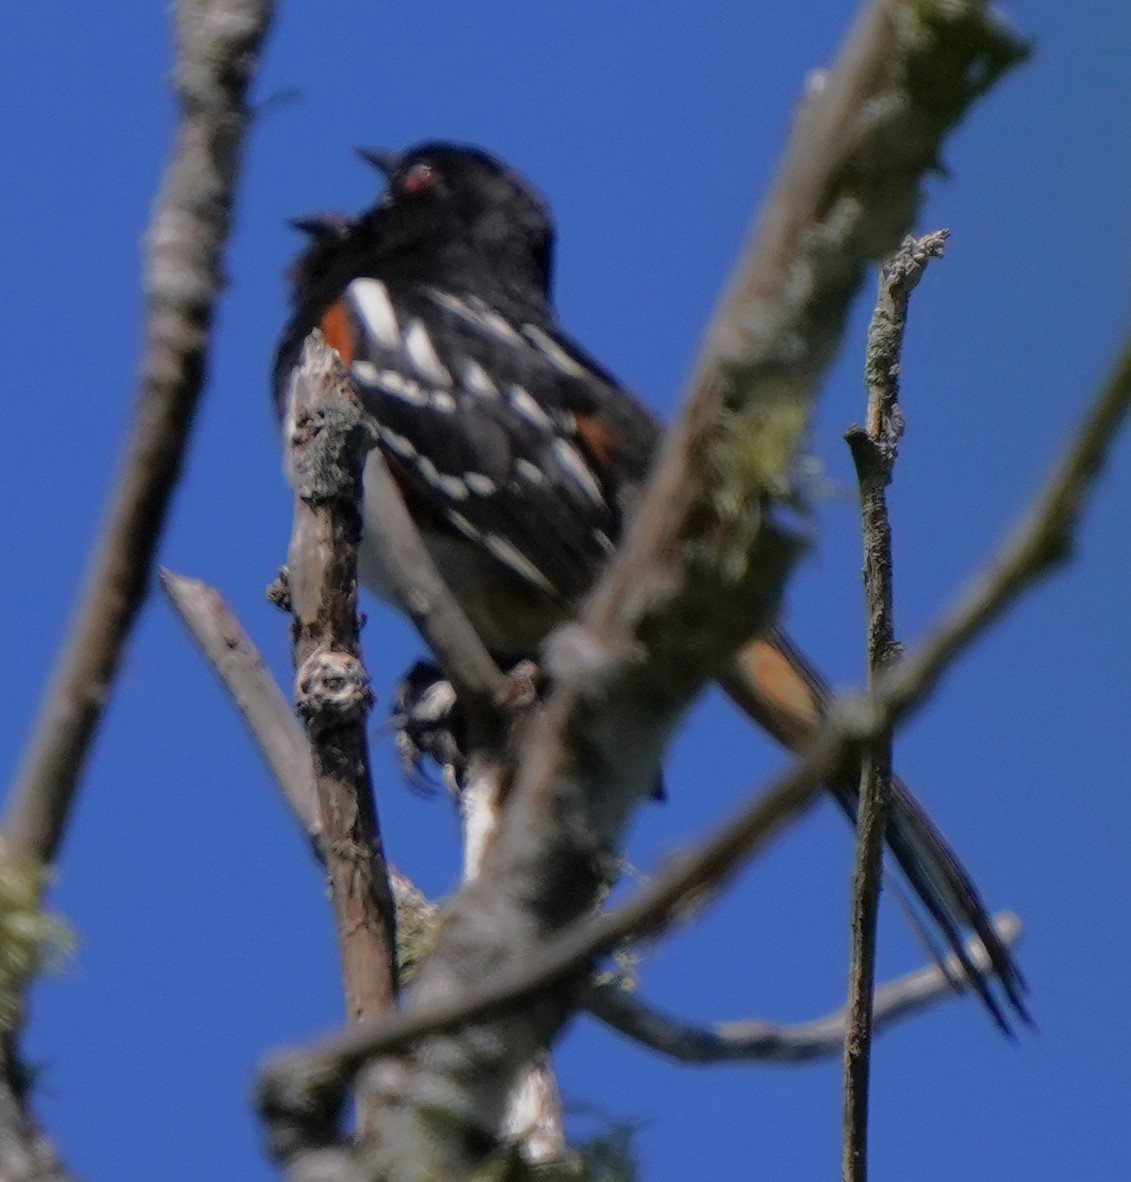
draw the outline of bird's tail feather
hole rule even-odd
[[[942,836],[904,783],[894,778],[886,831],[887,844],[910,887],[962,968],[967,983],[977,993],[999,1027],[1008,1033],[1011,1028],[1006,1008],[1027,1023],[1032,1023],[1025,1001],[1027,986],[1008,948],[999,937],[974,883]],[[828,685],[786,635],[776,629],[743,649],[721,684],[738,705],[782,744],[795,751],[803,749],[827,712],[830,696]],[[856,819],[860,773],[859,765],[844,767],[827,787],[852,821]],[[966,950],[963,933],[971,929],[984,945],[991,969],[984,973],[974,964]],[[995,979],[1007,999],[1005,1006],[990,986]]]

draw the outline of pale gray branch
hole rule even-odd
[[[136,404],[118,479],[109,500],[69,628],[55,663],[7,801],[2,823],[4,857],[21,863],[48,864],[57,860],[85,762],[132,627],[145,598],[156,552],[191,431],[195,409],[206,378],[209,338],[215,302],[223,285],[222,257],[230,226],[243,143],[249,117],[246,96],[275,6],[271,0],[180,0],[176,7],[177,55],[174,79],[180,110],[175,142],[149,226],[145,264],[145,338]],[[29,1082],[20,1063],[16,1034],[5,1037],[0,1066],[0,1176],[14,1180],[64,1182],[69,1177],[27,1108]]]
[[[308,830],[321,857],[308,741],[282,693],[264,667],[249,638],[216,589],[195,579],[162,571],[162,585],[209,663],[244,715],[248,726],[297,820]],[[584,998],[585,1007],[601,1020],[663,1052],[688,1061],[706,1061],[716,1045],[723,1047],[717,1057],[799,1059],[836,1052],[842,1041],[840,1034],[828,1034],[835,1016],[789,1027],[761,1022],[730,1024],[702,1032],[675,1022],[614,986],[590,987]],[[411,979],[430,950],[441,911],[391,865],[388,871],[397,906],[398,956],[402,975]],[[951,981],[939,966],[908,975],[877,990],[877,1022],[884,1023],[913,1013],[950,993],[961,992],[964,986],[956,958],[952,958]],[[995,920],[1000,935],[1012,942],[1022,930],[1015,916],[1001,915]],[[979,942],[969,943],[973,964],[984,968]]]
[[[844,1008],[813,1021],[784,1025],[753,1019],[723,1023],[702,1027],[683,1022],[649,1005],[637,995],[611,984],[591,987],[583,999],[589,1012],[612,1028],[647,1047],[686,1064],[707,1064],[727,1062],[799,1063],[837,1056],[843,1049],[848,1018]],[[932,964],[878,986],[873,997],[874,1033],[878,1033],[969,988],[957,956],[950,956],[941,964]],[[994,928],[1005,944],[1014,944],[1023,931],[1018,917],[1003,912],[993,918]],[[965,946],[971,963],[985,972],[992,967],[980,941],[972,937]]]
[[[50,863],[58,852],[89,746],[107,700],[129,632],[146,595],[155,554],[190,433],[197,401],[205,382],[209,336],[215,302],[223,285],[222,254],[229,230],[244,136],[249,118],[246,95],[275,5],[269,0],[180,0],[175,11],[178,38],[175,83],[181,113],[174,147],[147,235],[145,342],[137,404],[116,487],[112,494],[68,634],[59,654],[9,799],[2,827],[11,854]]]
[[[218,591],[204,582],[163,569],[159,573],[161,587],[235,703],[294,816],[314,844],[322,831],[314,789],[310,749],[306,734],[273,676],[265,667],[260,654]]]

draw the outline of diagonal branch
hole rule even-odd
[[[707,1064],[727,1062],[804,1063],[842,1053],[849,1016],[843,1009],[811,1021],[782,1025],[754,1019],[698,1027],[680,1021],[645,1003],[637,996],[613,985],[598,985],[589,988],[583,1000],[589,1012],[615,1030],[657,1052],[684,1063]],[[934,963],[878,986],[873,997],[875,1033],[970,988],[957,956],[950,956],[941,963]],[[1012,944],[1021,936],[1021,922],[1012,914],[1004,913],[994,918],[994,928],[1005,943]],[[986,971],[991,965],[979,940],[971,939],[967,944],[967,953],[974,966]]]
[[[36,877],[36,895],[45,877],[35,868],[57,860],[84,765],[130,631],[146,595],[150,574],[204,382],[213,309],[223,283],[221,259],[230,226],[242,147],[249,116],[246,96],[275,6],[270,0],[180,0],[175,11],[178,39],[175,84],[181,110],[176,139],[147,234],[145,343],[136,407],[117,483],[111,495],[66,638],[58,654],[1,821],[4,858],[23,864],[10,869]],[[14,1181],[63,1182],[70,1177],[28,1109],[29,1074],[19,1058],[18,1031],[8,1030],[0,1048],[0,1175]],[[17,991],[23,981],[5,985]]]
[[[160,585],[241,713],[293,816],[309,837],[316,856],[325,863],[309,742],[280,689],[264,666],[255,647],[219,592],[201,581],[162,570]],[[524,1158],[533,1164],[561,1158],[564,1145],[560,1100],[549,1064],[538,1064],[519,1082],[508,1106],[507,1126],[522,1149]],[[397,959],[400,978],[407,980],[414,974],[431,948],[440,910],[409,881],[391,865],[387,867],[396,911]],[[410,538],[428,564],[432,563],[409,518]],[[368,496],[373,470],[370,466],[365,477]],[[419,569],[414,559],[405,569]]]
[[[111,498],[65,644],[59,654],[7,806],[2,826],[11,854],[50,863],[57,855],[89,746],[99,722],[130,631],[147,592],[151,570],[206,375],[208,343],[215,302],[223,285],[222,252],[229,231],[244,135],[249,119],[246,95],[275,5],[269,0],[181,0],[176,9],[178,54],[175,78],[181,113],[176,142],[147,235],[145,345],[137,404],[120,477]]]
[[[294,816],[312,843],[317,844],[322,829],[314,790],[310,746],[303,729],[274,678],[266,668],[260,654],[217,590],[201,581],[163,569],[159,571],[160,586],[235,703]]]

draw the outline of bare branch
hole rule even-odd
[[[159,573],[161,587],[239,709],[250,732],[294,815],[312,843],[316,843],[322,829],[313,784],[313,774],[309,742],[291,707],[244,629],[213,586],[162,568]]]
[[[177,139],[147,235],[145,346],[137,405],[118,483],[113,492],[66,641],[60,653],[9,800],[3,828],[11,855],[49,862],[56,857],[88,748],[101,716],[128,634],[147,593],[152,566],[206,375],[208,340],[214,305],[224,281],[221,260],[230,225],[242,145],[249,115],[245,97],[274,8],[273,0],[180,0],[176,10],[178,53],[175,82],[181,110]]]
[[[263,663],[255,646],[216,588],[195,579],[163,570],[160,577],[162,586],[198,646],[245,719],[250,732],[296,821],[306,832],[319,859],[325,861],[321,845],[321,831],[309,741],[290,704]],[[398,945],[409,943],[411,948],[397,948],[403,972],[404,956],[417,956],[420,946],[410,931],[405,941],[401,916],[409,915],[412,926],[431,928],[439,911],[411,882],[391,865],[387,868],[398,914]]]
[[[853,427],[847,434],[859,481],[863,538],[869,687],[899,656],[895,633],[891,530],[885,494],[893,473],[904,422],[899,405],[899,370],[909,297],[931,257],[941,256],[948,231],[940,231],[919,239],[909,236],[881,268],[877,300],[867,335],[865,376],[868,392],[866,428]],[[848,989],[848,1027],[844,1041],[844,1102],[842,1176],[846,1182],[866,1182],[867,1172],[868,1097],[870,1073],[877,923],[887,814],[892,787],[892,734],[889,728],[863,750],[850,909],[851,938]]]
[[[485,848],[497,828],[502,800],[497,750],[503,738],[499,705],[508,683],[437,569],[427,549],[380,452],[374,448],[367,461],[365,476],[366,518],[373,527],[369,537],[398,602],[402,603],[451,681],[468,725],[468,768],[460,801],[463,820],[465,882],[476,877]],[[531,1165],[558,1160],[566,1149],[559,1093],[550,1064],[545,1060],[531,1065],[507,1098],[504,1128],[507,1139],[522,1146],[523,1156]]]
[[[693,894],[702,899],[739,865],[750,850],[766,841],[817,796],[821,782],[842,752],[842,742],[825,729],[809,756],[787,771],[773,788],[753,800],[695,850],[672,860],[632,900],[616,909],[580,923],[474,989],[415,1010],[404,1010],[376,1024],[342,1029],[305,1051],[277,1055],[262,1068],[259,1086],[259,1107],[268,1124],[273,1153],[284,1158],[329,1138],[345,1089],[369,1059],[401,1048],[434,1033],[459,1027],[544,993],[550,987],[576,976],[597,956],[608,953],[626,941],[658,930],[678,912],[687,914]]]
[[[843,1009],[808,1022],[783,1025],[752,1019],[700,1027],[687,1024],[650,1006],[634,994],[613,985],[591,986],[584,999],[587,1011],[617,1031],[659,1053],[685,1063],[704,1064],[727,1062],[802,1063],[838,1055],[843,1051],[848,1020],[847,1012]],[[873,998],[873,1031],[880,1032],[969,988],[957,956],[951,956],[942,964],[932,964],[879,986]],[[994,929],[1006,944],[1016,943],[1023,931],[1019,919],[1008,912],[994,917]],[[966,945],[970,961],[983,972],[992,967],[980,941],[973,937]]]
[[[288,559],[290,598],[293,612],[297,703],[307,725],[326,861],[340,949],[349,1018],[358,1023],[395,1007],[396,985],[395,911],[385,865],[370,778],[365,723],[371,696],[361,659],[358,632],[356,562],[361,525],[358,507],[364,459],[374,440],[335,356],[318,339],[308,342],[292,382],[287,447],[296,492],[294,524]]]
[[[195,579],[163,570],[160,583],[212,668],[245,718],[248,728],[282,792],[285,803],[310,838],[317,858],[324,861],[310,744],[287,699],[264,666],[253,643],[216,588]],[[388,871],[398,915],[398,954],[403,973],[405,957],[423,959],[422,944],[428,942],[440,909],[390,864]],[[409,917],[410,932],[402,932],[404,915]]]

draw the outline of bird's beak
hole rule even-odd
[[[382,150],[363,148],[358,148],[357,153],[365,161],[380,171],[387,180],[391,180],[399,168],[401,160],[400,154]]]

